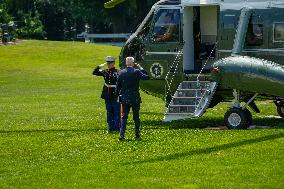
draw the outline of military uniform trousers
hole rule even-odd
[[[119,131],[120,125],[120,103],[115,100],[105,100],[105,102],[107,113],[107,119],[108,127],[109,131]]]
[[[130,108],[132,108],[133,114],[133,119],[135,123],[135,132],[136,138],[139,138],[140,136],[140,120],[139,115],[140,107],[140,103],[136,104],[123,104],[122,107],[122,116],[120,132],[120,138],[124,138],[126,127],[126,125],[128,117],[130,110]]]

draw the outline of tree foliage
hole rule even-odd
[[[7,23],[13,20],[17,25],[17,33],[19,37],[26,38],[35,38],[40,39],[45,38],[53,40],[74,40],[77,34],[84,32],[95,33],[112,33],[133,32],[137,24],[141,22],[141,20],[145,15],[149,9],[157,0],[126,0],[113,8],[109,9],[104,8],[104,3],[108,0],[26,0],[0,0],[0,23]]]
[[[0,0],[0,23],[7,23],[12,20],[11,16],[8,14],[7,9],[7,4],[5,0]]]

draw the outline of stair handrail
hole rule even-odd
[[[166,75],[165,79],[167,86],[166,97],[169,93],[170,91],[171,96],[173,96],[170,89],[174,78],[177,71],[178,66],[180,62],[181,56],[183,54],[183,44],[181,44],[178,51],[176,56],[173,62],[169,68],[171,68],[168,71],[167,75]],[[170,73],[172,73],[172,71],[171,71],[174,66],[174,71],[171,78],[170,77]],[[181,46],[182,48],[180,48]]]
[[[217,83],[215,82],[211,82],[209,85],[210,95],[213,93],[214,94],[216,90],[217,87]],[[205,87],[206,91],[202,95],[198,104],[196,107],[194,114],[196,114],[197,109],[199,108],[202,101],[206,95],[207,91],[208,93],[208,89],[209,88]],[[214,85],[212,91],[211,88],[212,86],[210,85],[213,84]],[[206,104],[203,108],[203,109],[206,108]],[[211,99],[209,99],[211,102],[212,97],[211,95]],[[208,107],[208,104],[207,105]]]
[[[207,59],[199,73],[197,77],[197,84],[199,87],[199,78],[202,73],[208,62],[211,57],[212,54],[216,48],[218,44],[218,41],[217,41],[211,51],[208,57],[207,58]]]
[[[170,87],[172,83],[177,70],[178,66],[180,62],[180,57],[182,57],[178,55],[182,54],[182,51],[184,50],[179,50],[177,55],[175,59],[173,64],[172,65],[171,67],[170,65],[170,70],[169,70],[167,75],[166,78],[165,78],[168,85],[168,87]],[[167,80],[169,76],[169,73],[171,73],[171,69],[172,67],[175,67],[174,71],[172,75],[172,78],[170,79],[170,83],[168,83],[168,80]],[[176,61],[176,65],[174,66],[174,64]]]

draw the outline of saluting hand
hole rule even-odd
[[[106,63],[104,63],[102,64],[99,65],[100,68],[106,66]]]
[[[139,69],[143,69],[141,65],[137,63],[135,63],[134,66]]]

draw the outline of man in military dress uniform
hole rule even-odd
[[[106,63],[100,65],[95,68],[93,72],[93,75],[102,76],[104,77],[104,85],[102,91],[101,98],[105,100],[105,102],[107,113],[107,120],[109,132],[114,132],[119,131],[120,125],[120,107],[119,103],[115,94],[116,82],[117,84],[118,71],[115,67],[115,61],[114,57],[110,56],[105,57]],[[108,69],[102,70],[99,69],[103,67],[107,64]]]
[[[125,130],[129,112],[131,107],[132,107],[133,115],[133,119],[135,123],[135,129],[136,139],[140,139],[140,120],[139,115],[141,99],[139,91],[139,83],[140,79],[145,80],[149,79],[149,76],[148,76],[146,71],[138,64],[134,64],[134,58],[132,57],[127,57],[126,60],[126,65],[127,67],[119,72],[119,74],[117,82],[116,94],[121,96],[122,110],[122,116],[120,134],[120,140],[124,140]],[[137,69],[133,68],[135,67],[139,68]]]

